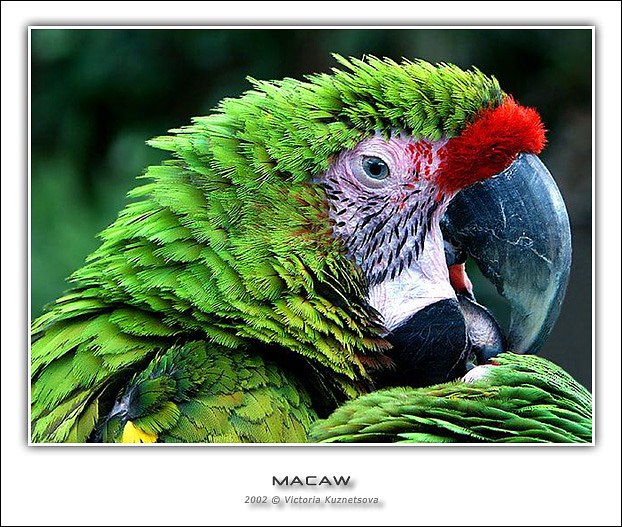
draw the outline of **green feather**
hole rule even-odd
[[[311,440],[329,442],[356,442],[361,441],[405,443],[454,442],[534,442],[579,443],[592,442],[591,395],[558,366],[540,357],[505,353],[495,358],[496,366],[489,366],[483,378],[471,384],[460,381],[418,389],[398,388],[377,391],[345,404],[325,420],[316,422],[311,433]]]

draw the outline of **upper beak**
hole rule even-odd
[[[474,259],[482,272],[496,287],[499,293],[509,301],[511,312],[507,343],[509,350],[518,353],[535,353],[540,349],[556,322],[567,285],[571,261],[571,236],[568,216],[562,197],[551,175],[539,158],[532,154],[521,154],[508,168],[493,178],[475,184],[459,193],[452,201],[443,220],[443,232],[448,240]]]

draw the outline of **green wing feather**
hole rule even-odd
[[[240,351],[232,352],[200,342],[192,342],[170,348],[167,352],[153,361],[128,383],[120,400],[104,422],[98,434],[103,441],[112,442],[127,441],[128,425],[141,431],[140,439],[146,436],[153,441],[178,442],[305,442],[311,422],[317,418],[311,407],[311,401],[303,386],[292,373],[273,363],[265,361],[258,355]]]
[[[489,366],[484,377],[472,383],[455,382],[417,389],[396,388],[374,392],[344,404],[325,420],[316,422],[311,433],[311,440],[327,442],[463,443],[480,442],[497,442],[501,443],[522,442],[584,443],[592,441],[592,401],[590,393],[559,367],[540,357],[505,353],[494,359],[497,365]]]

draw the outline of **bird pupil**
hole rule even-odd
[[[364,159],[363,167],[367,175],[375,179],[385,179],[388,175],[388,168],[385,162],[381,159],[377,157],[368,157]]]

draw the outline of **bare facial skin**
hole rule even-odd
[[[342,152],[322,179],[329,203],[329,214],[335,223],[334,234],[343,241],[349,256],[361,267],[370,285],[368,301],[384,318],[385,326],[389,331],[424,307],[443,299],[456,298],[449,279],[440,225],[440,220],[453,196],[443,193],[436,181],[445,142],[416,141],[406,135],[396,135],[387,140],[379,135],[359,143],[354,149]]]

